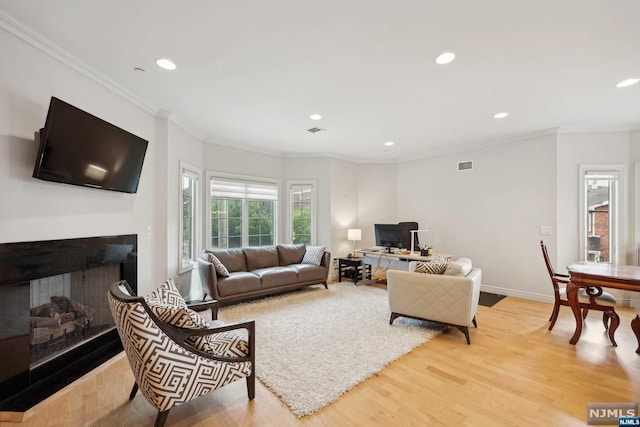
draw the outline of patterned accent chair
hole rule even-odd
[[[145,299],[134,295],[126,281],[112,283],[108,296],[109,305],[119,334],[135,378],[135,383],[130,395],[132,400],[139,389],[145,397],[158,411],[155,426],[163,426],[172,408],[242,378],[246,378],[249,401],[255,398],[255,321],[229,324],[215,321],[209,327],[189,328],[174,326],[159,319]],[[206,337],[210,345],[210,352],[200,350],[194,346],[194,338]],[[248,338],[235,330],[246,330]]]

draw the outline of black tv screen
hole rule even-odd
[[[136,193],[139,182],[148,141],[88,113],[52,96],[44,128],[40,132],[40,148],[32,176],[43,180],[129,193]]]
[[[398,224],[374,224],[374,231],[376,239],[376,245],[381,246],[401,248],[413,250],[419,249],[418,235],[414,236],[414,248],[411,249],[411,230],[418,230],[418,222],[402,222]]]

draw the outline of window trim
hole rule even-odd
[[[178,226],[179,230],[178,243],[178,274],[180,274],[193,270],[197,264],[197,257],[201,250],[201,210],[200,204],[201,196],[201,184],[202,172],[200,168],[186,162],[179,161],[178,200],[179,219]],[[193,226],[193,231],[194,235],[193,242],[193,257],[187,264],[183,258],[183,241],[184,237],[183,228],[183,212],[182,205],[183,201],[182,186],[182,182],[184,176],[194,179],[196,187],[195,191],[193,213],[194,211]]]
[[[277,194],[275,207],[274,238],[274,244],[280,243],[281,239],[280,233],[281,227],[281,206],[282,202],[281,193],[281,180],[271,178],[234,174],[207,170],[205,174],[206,179],[205,210],[207,212],[205,230],[206,234],[204,240],[206,247],[211,247],[211,234],[212,230],[211,223],[211,179],[215,178],[271,184],[277,188]],[[245,232],[244,228],[249,226],[245,220],[243,212],[243,248],[244,246],[244,241],[247,236]]]
[[[627,218],[626,211],[627,207],[626,178],[626,168],[624,164],[579,164],[579,259],[585,261],[586,248],[587,242],[585,238],[587,224],[585,176],[587,172],[610,172],[618,174],[617,187],[617,209],[615,221],[617,244],[616,248],[612,248],[614,255],[610,257],[610,263],[614,265],[620,263],[623,258],[627,244],[625,231]]]
[[[286,180],[286,238],[284,239],[288,244],[292,244],[292,227],[293,213],[291,207],[291,185],[311,185],[313,189],[311,200],[311,245],[317,245],[317,239],[317,180]]]

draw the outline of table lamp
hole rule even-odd
[[[348,240],[352,240],[353,242],[353,246],[354,250],[353,252],[353,256],[355,256],[355,249],[356,241],[360,241],[361,239],[361,229],[348,229],[347,236]]]

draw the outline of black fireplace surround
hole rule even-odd
[[[111,236],[0,244],[0,411],[24,412],[120,352],[122,346],[108,309],[107,290],[113,281],[126,280],[137,293],[137,235]],[[71,295],[59,295],[59,291],[50,291],[51,286],[71,290]],[[49,285],[57,281],[66,282],[61,285]],[[39,295],[32,295],[40,286]],[[58,306],[66,306],[65,313]]]

